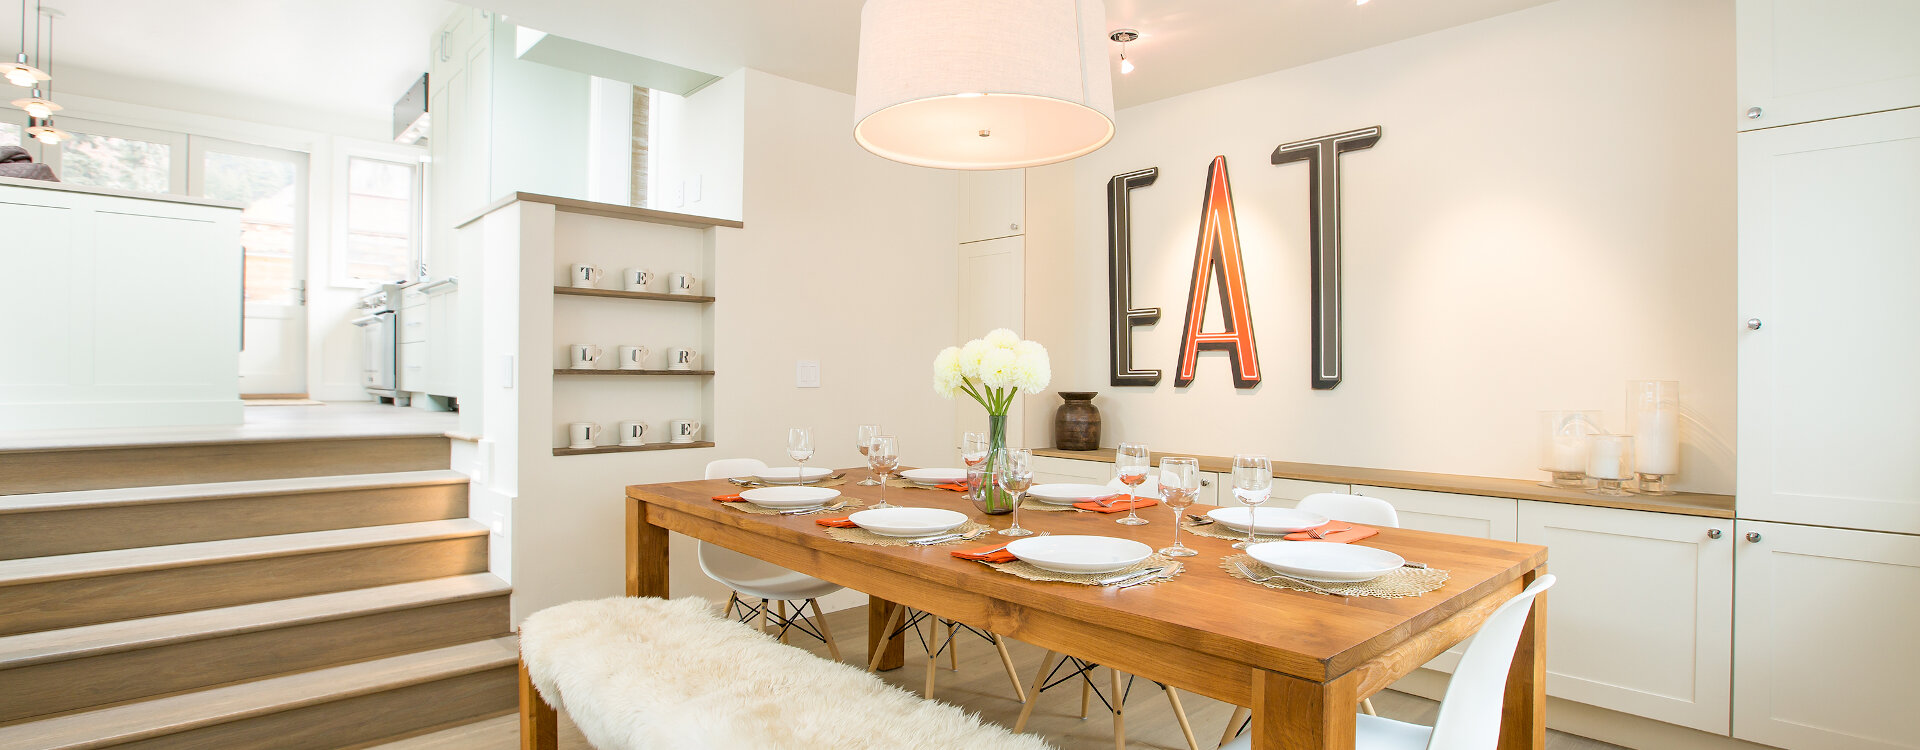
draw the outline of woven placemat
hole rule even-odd
[[[725,503],[725,505],[741,512],[757,515],[779,515],[785,511],[780,509],[761,507],[745,501]],[[848,513],[860,509],[865,505],[863,501],[842,496],[826,503],[831,504],[839,502],[843,499],[847,501],[847,505],[833,512],[844,512]],[[809,514],[795,513],[796,516]]]
[[[1182,530],[1196,535],[1233,541],[1246,541],[1246,531],[1232,529],[1224,524],[1217,522],[1206,524],[1196,524],[1190,520],[1186,520],[1183,513],[1181,524]],[[1282,540],[1286,532],[1273,534],[1257,533],[1254,541],[1261,542]]]
[[[1056,505],[1042,502],[1030,499],[1023,499],[1020,508],[1023,510],[1049,512],[1068,511],[1079,511],[1080,509],[1075,508],[1070,505]]]
[[[1354,583],[1327,583],[1313,582],[1313,585],[1342,596],[1364,596],[1389,599],[1418,596],[1441,588],[1450,577],[1449,571],[1434,569],[1402,568],[1369,581]],[[1239,565],[1244,565],[1258,574],[1264,575],[1273,571],[1248,555],[1240,554],[1224,558],[1219,565],[1233,577],[1251,582],[1239,569]],[[1296,582],[1280,578],[1271,578],[1256,585],[1310,593],[1321,593]]]
[[[1161,573],[1151,582],[1140,584],[1148,586],[1159,585],[1183,573],[1185,565],[1177,560],[1155,553],[1136,565],[1121,570],[1095,574],[1073,574],[1050,571],[1032,565],[1023,561],[1016,561],[1004,563],[983,563],[996,570],[1029,580],[1052,582],[1062,582],[1093,586],[1101,585],[1097,581],[1111,578],[1122,573],[1144,570],[1155,567],[1167,566],[1168,570]]]
[[[975,541],[962,537],[946,542],[929,545],[915,545],[915,539],[880,535],[858,527],[846,528],[829,527],[825,529],[828,536],[838,541],[876,546],[924,546],[933,547]],[[976,522],[969,521],[945,533],[972,534],[979,531],[990,530],[992,527]]]

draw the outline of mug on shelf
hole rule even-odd
[[[670,294],[691,295],[697,294],[698,281],[692,274],[681,272],[675,272],[668,275],[668,290]]]
[[[600,346],[592,344],[575,344],[570,346],[571,369],[596,369],[597,363],[603,354],[603,350]]]
[[[645,370],[645,362],[651,352],[646,346],[619,346],[618,351],[618,368],[622,370]]]
[[[640,421],[623,421],[618,424],[619,446],[637,446],[646,444],[644,439],[647,429],[647,425]]]
[[[694,350],[680,347],[674,347],[666,350],[667,364],[667,369],[674,370],[695,370],[699,355]]]
[[[600,280],[604,278],[604,270],[600,267],[589,264],[581,264],[577,263],[570,266],[570,281],[572,286],[576,288],[595,288]]]
[[[647,269],[635,268],[626,268],[623,273],[623,283],[626,291],[646,291],[654,277],[653,272]]]
[[[599,423],[585,422],[575,422],[568,425],[569,448],[582,449],[595,447],[595,439],[601,431]]]
[[[701,431],[702,426],[700,422],[688,420],[672,420],[670,424],[671,435],[670,442],[683,444],[694,442]]]

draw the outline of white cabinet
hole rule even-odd
[[[1060,483],[1105,484],[1114,477],[1113,464],[1101,461],[1065,459],[1046,456],[1034,456],[1033,461],[1035,472],[1035,483]]]
[[[959,180],[960,216],[958,226],[958,242],[965,243],[1024,234],[1025,220],[1024,169],[960,172]]]
[[[460,390],[460,365],[458,347],[460,340],[458,309],[459,292],[454,284],[448,284],[429,294],[425,307],[426,318],[430,334],[426,348],[425,392],[433,395],[457,397],[467,395]]]
[[[1516,541],[1517,503],[1515,499],[1355,485],[1352,493],[1386,500],[1394,506],[1403,528],[1507,541]]]
[[[1910,287],[1920,276],[1920,209],[1920,108],[1744,133],[1739,136],[1739,266],[1738,463],[1739,511],[1742,518],[1920,534],[1920,440],[1920,387],[1920,339],[1909,330],[1920,317],[1920,297]]]
[[[1738,122],[1742,130],[1777,126],[1920,105],[1920,2],[1908,0],[1738,0],[1736,11]]]
[[[1902,535],[1742,521],[1736,525],[1737,598],[1736,604],[1734,737],[1792,750],[1920,748],[1920,731],[1910,707],[1915,675],[1920,673],[1920,641],[1914,638],[1914,623],[1920,620],[1920,538]],[[1556,573],[1561,555],[1554,550]]]
[[[1547,691],[1549,695],[1719,734],[1728,733],[1731,682],[1734,532],[1733,520],[1520,500],[1518,541],[1549,547],[1549,569],[1560,579],[1550,598],[1548,625]]]

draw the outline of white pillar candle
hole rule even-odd
[[[1679,422],[1677,413],[1671,409],[1660,409],[1649,415],[1643,415],[1639,421],[1639,431],[1636,435],[1636,471],[1646,474],[1668,475],[1678,473],[1679,455]]]
[[[1586,436],[1564,435],[1556,435],[1551,438],[1552,443],[1550,460],[1547,469],[1554,472],[1577,473],[1585,471],[1587,464],[1587,440]]]
[[[1623,461],[1623,446],[1619,441],[1600,436],[1591,441],[1586,471],[1588,476],[1598,479],[1618,480],[1627,478]]]

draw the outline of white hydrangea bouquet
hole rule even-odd
[[[992,471],[997,466],[1005,448],[1006,418],[1015,397],[1022,391],[1033,393],[1043,391],[1051,380],[1050,362],[1046,349],[1037,342],[1022,339],[1010,329],[995,329],[982,338],[970,341],[963,346],[945,348],[934,359],[934,389],[943,397],[952,398],[960,392],[970,396],[987,411],[989,426],[989,454],[986,460],[987,471]],[[1010,496],[995,489],[974,500],[981,510],[990,514],[1006,513],[1013,509]]]

